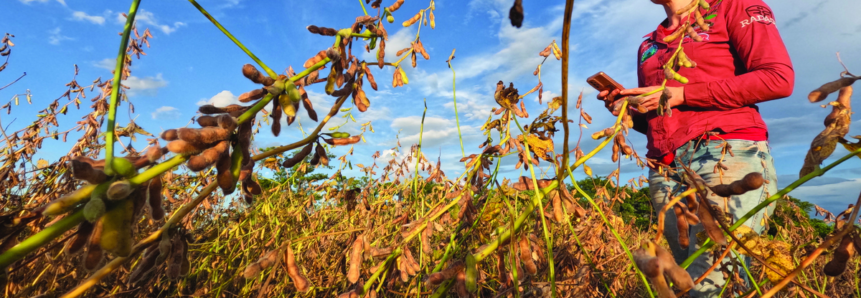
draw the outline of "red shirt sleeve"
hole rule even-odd
[[[685,86],[685,105],[695,107],[716,110],[727,110],[790,96],[794,85],[794,73],[788,53],[776,27],[775,20],[770,8],[761,0],[724,0],[726,7],[726,24],[730,42],[744,68],[744,73],[730,78],[708,82],[690,83]]]

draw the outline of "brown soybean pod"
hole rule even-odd
[[[72,255],[76,254],[76,253],[81,251],[87,243],[94,229],[94,225],[88,221],[85,220],[78,225],[78,227],[75,238],[66,246],[66,253]]]
[[[218,125],[218,117],[216,116],[203,115],[198,117],[197,118],[197,123],[202,127],[213,127]]]
[[[520,260],[525,270],[529,275],[533,275],[537,273],[537,267],[532,257],[532,252],[528,238],[522,236],[519,242],[520,256]]]
[[[699,206],[697,214],[705,230],[708,235],[716,244],[721,245],[725,245],[727,244],[725,236],[717,223],[710,205],[712,205],[707,202],[702,202]]]
[[[288,245],[285,255],[285,259],[288,275],[293,282],[295,287],[296,287],[297,291],[305,293],[310,289],[310,283],[307,279],[302,273],[300,269],[297,265],[295,261],[295,257],[291,248]]]
[[[680,204],[682,203],[678,203],[673,206],[677,222],[678,237],[678,241],[681,248],[684,249],[688,247],[690,243],[689,232],[689,225],[687,221],[683,210]]]
[[[102,232],[102,226],[101,221],[97,221],[94,225],[94,227],[87,245],[87,250],[86,254],[83,259],[83,264],[85,269],[89,272],[91,272],[99,268],[103,260],[103,252],[100,245],[100,240]]]
[[[347,276],[351,284],[355,283],[358,281],[360,273],[362,261],[363,243],[360,236],[353,241],[353,243],[350,255],[350,259],[349,270]]]
[[[688,272],[677,264],[671,253],[654,243],[657,257],[662,263],[662,267],[665,274],[670,277],[670,279],[679,290],[685,291],[690,289],[694,286],[692,278]]]
[[[834,252],[832,260],[827,263],[823,269],[824,273],[829,276],[837,276],[843,273],[846,269],[848,260],[851,259],[855,251],[855,247],[853,247],[853,238],[851,234],[846,234],[837,248]]]
[[[165,214],[165,211],[163,207],[163,203],[162,188],[163,190],[162,177],[158,176],[149,181],[147,192],[147,199],[150,209],[150,215],[152,219],[157,221],[163,219]]]

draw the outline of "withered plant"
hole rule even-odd
[[[77,69],[65,93],[49,103],[34,122],[22,130],[3,133],[0,179],[0,265],[5,297],[49,296],[194,297],[375,297],[379,296],[538,297],[678,297],[706,276],[690,276],[684,269],[703,252],[731,262],[715,262],[713,268],[728,277],[723,296],[754,296],[848,297],[861,295],[857,203],[836,216],[816,207],[834,227],[828,235],[815,234],[804,210],[786,197],[791,190],[861,153],[861,144],[845,140],[850,125],[852,84],[860,78],[846,70],[837,81],[826,84],[809,95],[813,103],[837,92],[823,132],[813,140],[800,179],[770,197],[736,222],[704,200],[709,196],[729,197],[773,183],[754,172],[739,180],[709,184],[685,164],[672,168],[641,157],[627,140],[640,96],[618,101],[619,114],[612,126],[591,133],[591,138],[602,141],[594,148],[581,148],[580,141],[593,120],[582,105],[582,92],[570,110],[568,84],[570,29],[573,0],[566,1],[561,47],[555,40],[537,54],[545,58],[535,69],[535,86],[522,94],[511,81],[490,86],[497,104],[481,129],[486,140],[471,149],[461,142],[463,174],[452,178],[422,150],[422,140],[403,149],[399,140],[390,157],[375,153],[371,164],[353,164],[350,158],[373,124],[361,123],[359,136],[339,131],[343,124],[323,133],[323,127],[338,114],[345,118],[372,108],[364,83],[377,90],[373,67],[393,67],[392,87],[408,84],[404,59],[414,68],[420,59],[431,60],[420,38],[421,27],[435,28],[434,1],[418,12],[405,12],[404,27],[416,26],[416,38],[387,62],[385,52],[388,31],[404,1],[359,1],[364,14],[339,24],[307,26],[309,33],[332,38],[296,70],[290,65],[282,75],[269,68],[194,0],[188,1],[255,62],[236,68],[258,87],[242,94],[238,105],[200,107],[193,127],[168,129],[155,136],[132,121],[123,127],[116,124],[116,113],[122,102],[134,113],[133,103],[126,97],[122,83],[131,73],[132,56],[140,58],[152,35],[147,29],[141,35],[133,24],[141,0],[132,0],[112,78],[83,86],[76,81]],[[679,173],[687,189],[673,194],[670,202],[647,219],[626,217],[623,204],[648,200],[644,177],[621,182],[620,167],[601,178],[586,163],[609,145],[612,161],[656,166],[663,174]],[[679,67],[697,67],[684,53],[681,41],[710,26],[700,10],[709,8],[707,1],[695,0],[681,12],[686,22],[666,42],[680,41],[675,53],[665,67],[666,79],[687,83],[677,72]],[[275,136],[281,135],[283,118],[289,126],[305,115],[319,124],[303,139],[274,148],[255,148],[251,142],[266,124]],[[769,222],[782,222],[774,236],[757,235],[741,223],[775,201],[781,206]],[[562,63],[561,96],[543,100],[542,66],[551,55]],[[55,161],[32,160],[46,139],[66,141],[72,131],[83,132],[67,155]],[[699,242],[702,248],[680,265],[669,255],[664,228],[678,228],[681,243]],[[96,89],[89,112],[70,128],[60,128],[58,120]],[[318,114],[305,89],[321,83],[327,95],[337,99],[328,111]],[[530,173],[513,181],[499,177],[501,157],[517,155],[517,166]],[[530,122],[524,99],[535,92],[542,108]],[[569,110],[578,111],[579,140],[569,149],[571,133]],[[510,10],[511,24],[519,28],[525,14],[520,0]],[[833,153],[839,142],[851,153],[823,167],[821,163]],[[8,114],[23,96],[32,105],[30,93],[22,93],[3,106]],[[362,61],[351,52],[375,50],[376,61]],[[695,239],[687,237],[690,226],[701,223],[707,230]],[[677,227],[664,227],[665,215],[671,208],[678,219]],[[4,36],[0,53],[8,58],[12,35]],[[131,145],[137,136],[147,137],[147,147],[138,150]],[[591,178],[577,182],[572,172],[580,167]],[[727,142],[714,142],[726,156],[734,153]],[[663,89],[664,95],[659,113],[672,118]],[[360,170],[362,177],[346,177],[341,173],[348,168]],[[446,62],[455,75],[454,49]],[[741,261],[742,255],[755,259],[752,267]],[[560,133],[564,148],[554,148]],[[331,176],[314,171],[332,168]]]

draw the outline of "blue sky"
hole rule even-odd
[[[445,173],[452,177],[461,174],[460,151],[452,103],[452,75],[445,62],[451,50],[456,48],[457,94],[463,136],[467,154],[480,152],[480,128],[495,105],[492,96],[497,81],[513,82],[523,93],[538,83],[532,72],[541,59],[537,54],[554,39],[561,43],[562,1],[524,1],[525,23],[521,29],[511,27],[506,19],[511,0],[438,1],[436,5],[436,29],[422,28],[421,39],[432,59],[427,62],[420,58],[417,68],[405,67],[411,83],[402,88],[391,89],[392,69],[371,68],[381,88],[379,92],[367,92],[372,104],[367,113],[353,113],[358,123],[347,123],[342,130],[356,133],[360,124],[371,120],[376,132],[364,135],[367,142],[356,146],[352,162],[368,164],[373,153],[380,150],[385,160],[391,158],[397,135],[405,147],[417,141],[424,98],[428,101],[428,113],[424,134],[424,151],[432,161],[441,153]],[[123,84],[130,86],[129,94],[136,114],[120,113],[119,124],[124,125],[132,117],[150,133],[187,125],[200,103],[228,104],[236,102],[237,95],[256,87],[240,75],[241,65],[252,62],[186,1],[143,1],[137,19],[139,28],[149,27],[154,37],[147,56],[133,62],[133,76]],[[33,104],[15,107],[12,115],[0,115],[0,123],[9,130],[17,130],[33,121],[36,113],[65,91],[64,84],[72,79],[74,63],[80,67],[79,82],[89,82],[98,77],[108,78],[113,67],[123,21],[119,13],[129,10],[127,1],[20,0],[0,3],[0,29],[18,36],[9,67],[0,74],[0,83],[5,84],[26,71],[27,76],[11,87],[0,91],[0,102],[28,89],[33,93]],[[861,2],[848,0],[769,0],[796,71],[796,88],[792,97],[759,105],[763,116],[769,126],[780,186],[795,180],[810,141],[823,127],[821,123],[829,111],[807,102],[806,94],[823,82],[835,79],[842,69],[833,55],[839,50],[849,68],[861,74]],[[577,0],[574,11],[570,81],[572,93],[585,89],[585,108],[595,119],[586,134],[608,126],[613,120],[585,83],[586,76],[605,70],[626,87],[636,85],[634,57],[643,35],[651,31],[665,17],[663,9],[645,0]],[[306,33],[306,25],[346,28],[362,11],[357,1],[281,1],[213,0],[199,2],[276,72],[281,72],[291,65],[298,70],[306,59],[332,43],[328,38]],[[839,212],[861,192],[861,160],[851,160],[828,174],[796,190],[791,194]],[[389,35],[386,59],[390,59],[415,36],[417,26],[403,28],[400,23],[430,4],[427,0],[408,0],[396,14],[396,23],[386,25]],[[559,63],[551,58],[543,68],[544,100],[560,94]],[[260,147],[288,144],[302,137],[295,123],[276,138],[264,129],[254,141]],[[610,162],[609,150],[588,163],[598,175],[607,175],[617,166]],[[326,112],[334,101],[317,87],[309,92],[319,114]],[[60,142],[46,142],[44,158],[51,160],[63,155],[71,146]],[[647,173],[628,161],[622,161],[622,181]],[[514,158],[501,161],[505,177],[517,177]],[[62,127],[72,126],[83,113],[74,111],[59,119]],[[645,154],[645,138],[632,132],[631,142],[640,153]],[[540,108],[535,95],[525,98],[532,115],[538,115]],[[299,119],[306,130],[316,125],[310,119]],[[584,151],[595,147],[595,143],[587,137],[583,144]],[[860,134],[861,127],[855,123],[849,135]],[[347,148],[334,148],[334,155],[346,154]],[[330,125],[339,125],[348,120],[335,118]],[[847,153],[839,147],[834,156]],[[347,171],[347,175],[359,175],[358,171]],[[555,148],[562,148],[560,136]]]

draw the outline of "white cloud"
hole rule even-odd
[[[422,147],[429,150],[437,148],[442,145],[459,143],[458,130],[454,119],[448,118],[426,117],[424,121],[424,128],[423,133],[421,128],[422,122],[421,116],[410,116],[406,117],[400,117],[392,120],[391,127],[395,131],[400,131],[401,136],[400,139],[401,145],[406,146],[414,144],[418,144],[421,136]],[[477,135],[475,128],[462,123],[460,127],[462,136],[468,140],[475,139]]]
[[[73,11],[72,15],[72,19],[78,21],[86,21],[95,24],[103,25],[105,21],[105,17],[101,16],[92,15],[88,15],[86,12],[80,11]]]
[[[157,95],[157,89],[167,86],[168,82],[164,80],[161,73],[160,73],[153,77],[148,77],[142,78],[134,76],[131,76],[126,80],[121,83],[130,88],[126,91],[128,96],[135,96],[139,95],[146,96],[153,96]]]
[[[21,2],[25,4],[29,4],[34,2],[41,3],[45,3],[51,1],[49,0],[18,0]],[[65,0],[57,0],[55,1],[61,4],[61,5],[66,6]]]
[[[67,40],[74,40],[73,38],[66,36],[62,35],[61,33],[61,29],[60,27],[56,27],[56,28],[48,31],[49,35],[48,38],[48,42],[53,45],[59,45],[62,41]]]
[[[162,106],[155,110],[152,114],[152,119],[159,120],[176,120],[181,116],[181,112],[177,108],[169,106]]]
[[[135,21],[141,24],[147,25],[155,27],[160,30],[165,34],[169,34],[177,30],[178,28],[187,25],[183,22],[174,22],[172,26],[170,25],[160,23],[155,17],[153,13],[146,10],[142,9],[136,14]],[[122,13],[117,13],[116,18],[116,22],[119,24],[124,24],[126,21],[126,17],[123,16]]]
[[[217,94],[208,99],[209,100],[203,99],[196,104],[200,106],[205,104],[213,105],[218,107],[222,107],[227,106],[233,104],[241,104],[238,100],[238,96],[235,95],[231,92],[227,90],[223,90]]]
[[[110,70],[114,70],[116,66],[116,59],[106,58],[105,59],[95,62],[92,63],[92,65],[98,68],[100,68]]]

